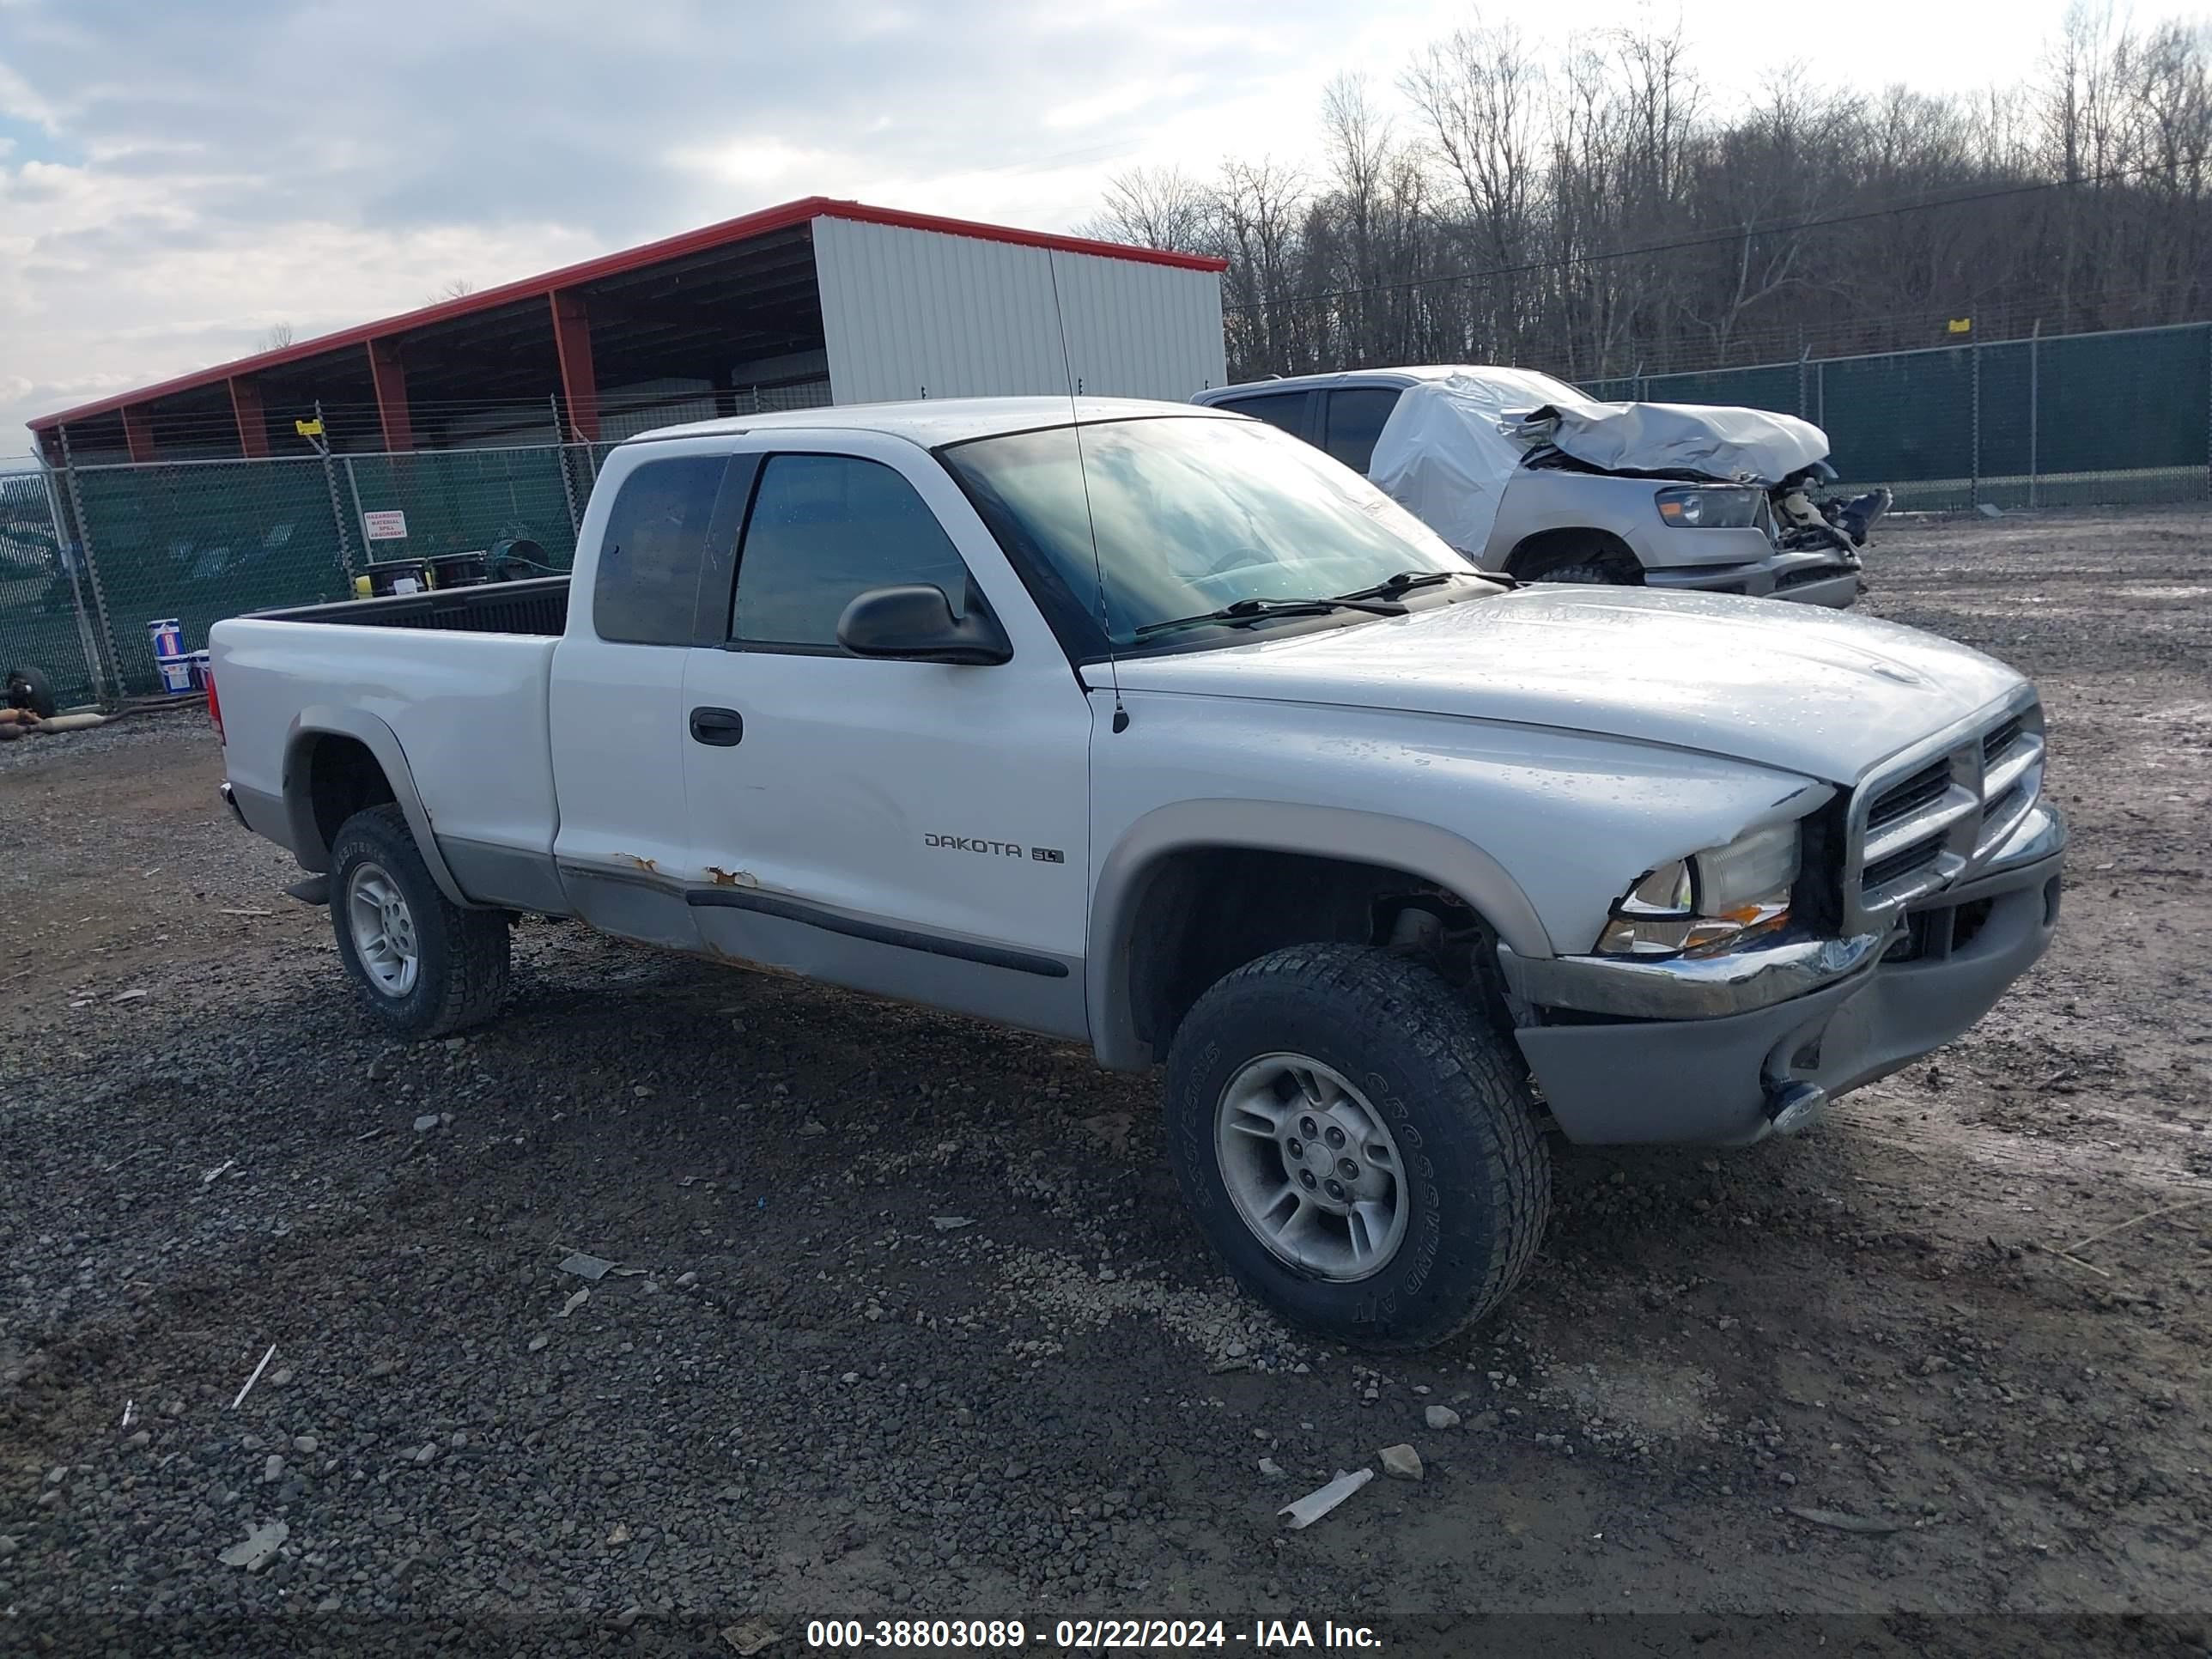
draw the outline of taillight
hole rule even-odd
[[[205,686],[208,713],[219,740],[227,745],[227,742],[214,673],[211,665],[205,671]]]

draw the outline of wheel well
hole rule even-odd
[[[380,763],[367,744],[357,738],[325,732],[308,738],[298,763],[304,770],[304,784],[314,827],[323,848],[328,848],[345,820],[368,807],[397,800],[397,794]]]
[[[1247,962],[1291,945],[1329,942],[1386,946],[1427,959],[1450,983],[1463,987],[1502,1026],[1510,1026],[1496,967],[1496,933],[1478,911],[1447,890],[1404,870],[1354,860],[1243,848],[1198,848],[1169,853],[1147,869],[1139,889],[1119,977],[1136,1034],[1162,1059],[1182,1018],[1207,988]]]
[[[1519,578],[1534,579],[1547,570],[1569,564],[1589,562],[1622,564],[1632,572],[1641,568],[1630,544],[1614,532],[1591,527],[1569,527],[1547,530],[1528,536],[1513,549],[1505,563],[1506,573]]]

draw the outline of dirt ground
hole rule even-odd
[[[810,1619],[1020,1618],[1038,1644],[1065,1618],[1223,1619],[1227,1648],[1257,1648],[1255,1619],[1372,1624],[1401,1652],[1493,1650],[2125,1651],[2200,1653],[2212,1638],[2212,516],[2201,510],[1896,521],[1873,556],[1870,611],[1964,639],[2035,675],[2051,713],[2051,785],[2075,830],[2064,927],[2051,956],[1969,1036],[1840,1105],[1818,1133],[1731,1155],[1562,1152],[1542,1259],[1499,1317],[1433,1355],[1376,1364],[1288,1335],[1217,1274],[1174,1200],[1150,1079],[1103,1077],[1083,1054],[940,1016],[627,949],[567,926],[524,927],[508,1012],[471,1041],[392,1048],[349,1006],[324,917],[280,895],[297,872],[216,805],[216,742],[190,714],[0,750],[0,1644],[88,1650],[745,1651],[801,1652]],[[1376,1481],[1310,1531],[1283,1531],[1277,1507],[1398,1441],[1419,1449],[1423,1481]],[[273,1565],[252,1574],[217,1557],[266,1520],[289,1528]],[[558,1271],[571,1249],[625,1264],[594,1284]]]

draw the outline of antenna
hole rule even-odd
[[[1122,701],[1118,676],[1118,664],[1114,646],[1096,523],[1088,488],[1087,466],[1084,453],[1076,382],[1073,374],[1064,316],[1057,280],[1055,250],[1046,249],[1062,364],[1070,400],[1072,431],[1075,445],[1088,528],[1093,555],[1100,623],[1105,646],[1115,705],[1110,728],[1117,734],[1128,729],[1130,716]]]

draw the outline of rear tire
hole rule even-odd
[[[330,908],[339,955],[368,1012],[392,1035],[415,1040],[441,1036],[481,1024],[496,1013],[507,986],[510,967],[510,923],[505,912],[465,909],[451,902],[439,889],[418,849],[400,807],[389,803],[357,812],[339,829],[331,848]]]
[[[1182,1022],[1170,1052],[1165,1106],[1171,1163],[1199,1228],[1245,1288],[1294,1325],[1359,1347],[1404,1351],[1434,1345],[1493,1310],[1532,1261],[1548,1214],[1549,1154],[1524,1075],[1505,1039],[1486,1027],[1433,971],[1380,949],[1313,944],[1278,951],[1242,967],[1206,992]]]
[[[55,717],[57,706],[50,684],[45,675],[36,668],[25,667],[11,671],[8,677],[7,690],[9,702],[27,709],[41,720]]]

